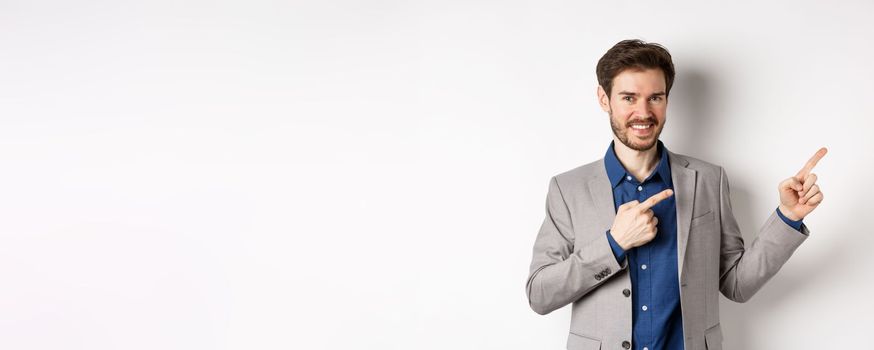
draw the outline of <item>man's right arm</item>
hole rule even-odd
[[[587,242],[575,242],[575,238],[570,213],[557,182],[554,176],[550,181],[546,204],[546,215],[535,242],[526,289],[530,307],[539,314],[545,315],[581,298],[627,266],[624,260],[622,265],[619,265],[606,235],[602,234]],[[575,251],[575,243],[579,249]]]

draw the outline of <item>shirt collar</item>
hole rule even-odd
[[[625,176],[630,176],[615,154],[614,146],[614,142],[611,143],[605,155],[605,165],[608,177],[613,188],[615,188]],[[667,150],[659,139],[657,142],[657,154],[659,154],[660,159],[654,173],[649,176],[652,177],[657,175],[663,180],[668,187],[672,186],[671,176]]]

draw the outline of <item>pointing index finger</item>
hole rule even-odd
[[[639,205],[636,207],[643,211],[648,210],[657,204],[661,201],[666,199],[673,195],[673,191],[670,189],[666,189],[650,197]]]
[[[803,180],[812,170],[821,158],[822,159],[826,154],[828,150],[824,147],[818,150],[808,161],[802,169],[796,174],[796,178]]]

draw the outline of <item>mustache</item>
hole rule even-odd
[[[658,122],[655,118],[649,117],[647,118],[638,118],[630,120],[625,123],[626,126],[629,125],[636,123],[651,123],[655,126],[658,126]]]

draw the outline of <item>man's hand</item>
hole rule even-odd
[[[615,241],[624,250],[644,245],[656,237],[656,227],[658,220],[655,216],[651,208],[661,201],[668,198],[673,195],[672,189],[667,189],[650,197],[642,203],[635,200],[625,203],[619,206],[610,233]]]
[[[816,184],[817,176],[811,172],[813,168],[818,162],[827,152],[827,148],[821,148],[816,153],[795,176],[789,178],[781,182],[778,187],[781,203],[779,207],[780,211],[788,218],[794,221],[803,219],[819,205],[823,199],[823,195],[819,188]]]

